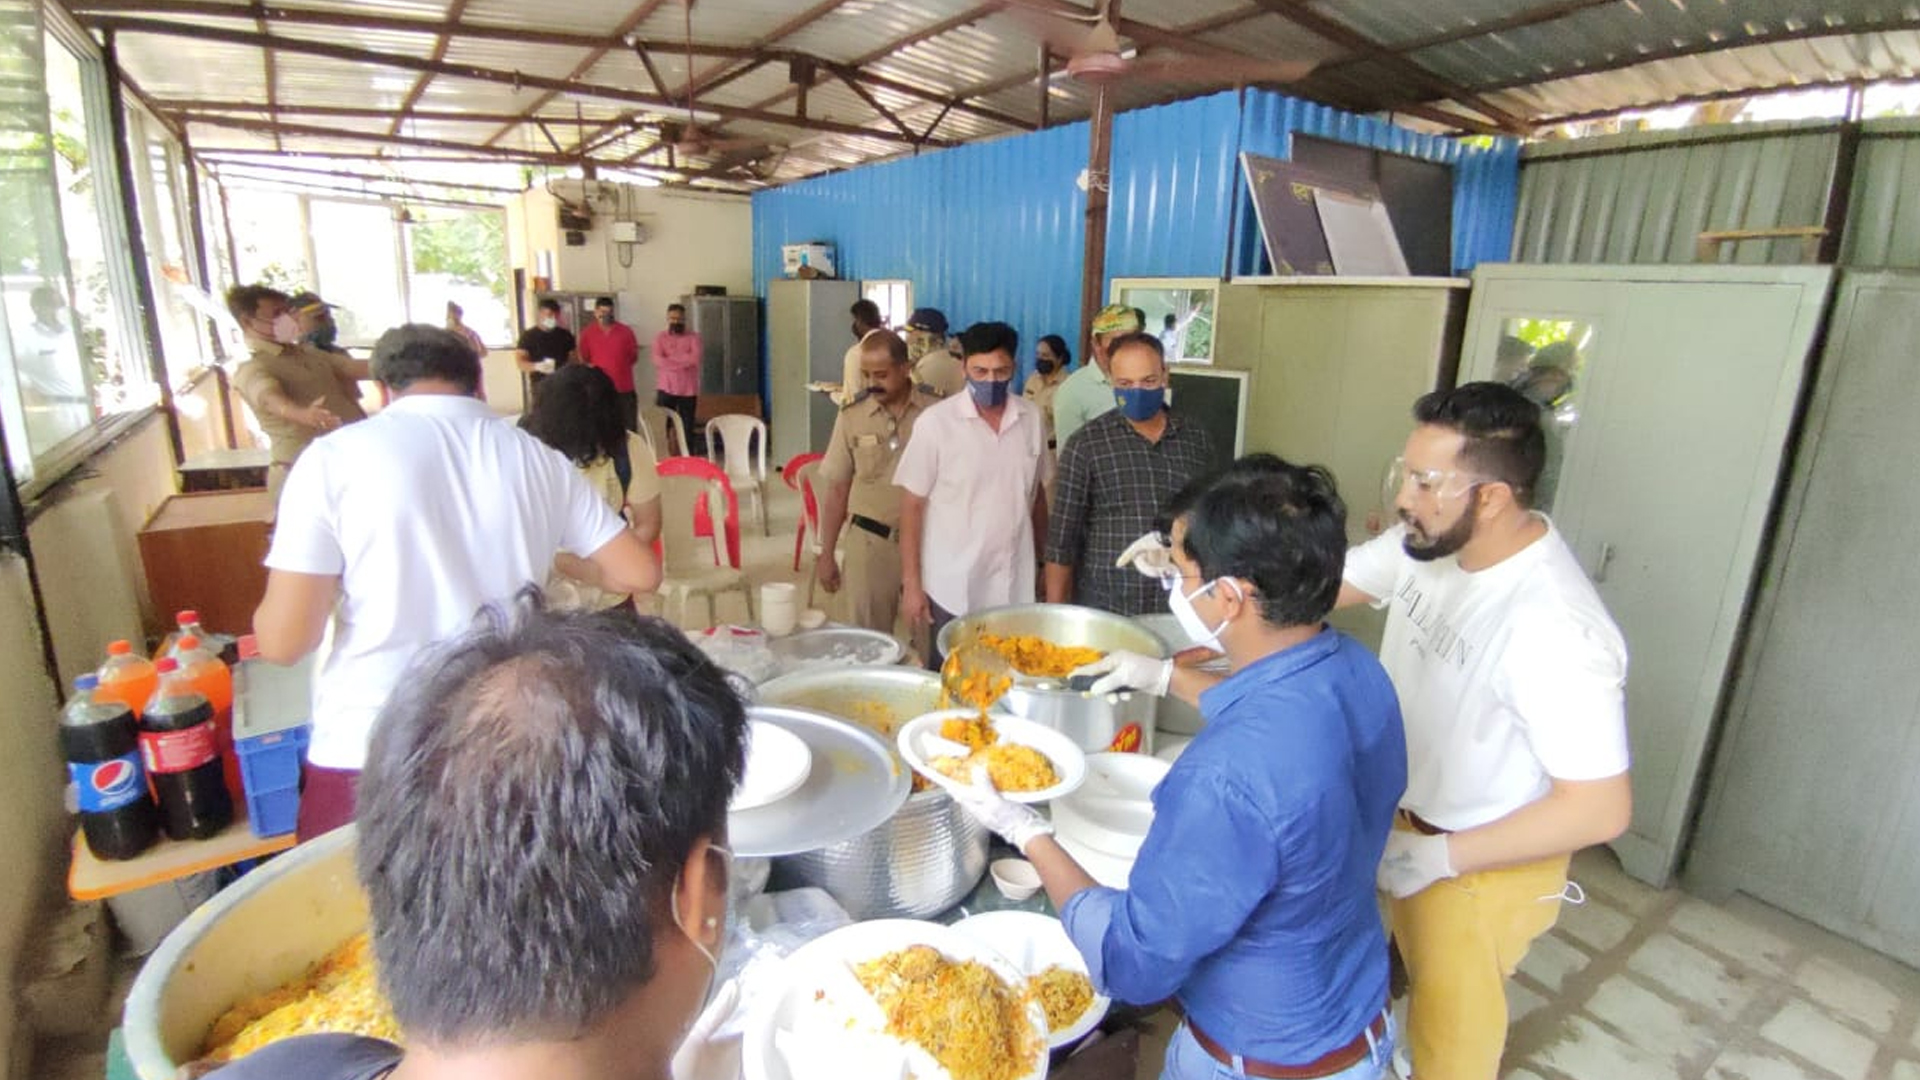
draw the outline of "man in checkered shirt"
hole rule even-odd
[[[1172,496],[1211,468],[1212,452],[1207,433],[1166,406],[1167,367],[1160,341],[1153,335],[1135,332],[1118,339],[1110,347],[1110,378],[1117,407],[1087,422],[1061,446],[1045,559],[1045,597],[1049,603],[1075,603],[1127,616],[1167,611],[1166,594],[1160,583],[1118,563],[1131,544],[1150,530]]]

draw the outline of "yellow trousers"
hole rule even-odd
[[[1504,986],[1536,938],[1556,922],[1570,859],[1564,855],[1514,867],[1471,873],[1436,883],[1411,897],[1389,901],[1390,928],[1407,968],[1410,984],[1406,1034],[1415,1080],[1497,1080],[1507,1034],[1508,1018]],[[1410,828],[1396,817],[1395,829]]]

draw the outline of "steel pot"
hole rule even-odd
[[[817,886],[831,895],[857,920],[876,918],[928,918],[951,909],[973,890],[985,872],[990,834],[939,788],[915,793],[886,823],[858,837],[819,850],[774,859],[772,887]],[[768,681],[757,689],[761,703],[814,710],[861,724],[892,740],[899,724],[939,707],[939,678],[930,672],[897,666],[848,668],[799,672]]]
[[[1089,753],[1118,749],[1152,753],[1159,698],[1144,692],[1098,695],[1070,690],[1062,685],[1024,685],[1018,680],[999,702],[1006,712],[1057,729]],[[943,655],[981,631],[1001,635],[1032,635],[1059,645],[1094,648],[1104,652],[1123,650],[1158,658],[1170,655],[1167,644],[1155,633],[1135,620],[1095,609],[1073,605],[1029,604],[988,609],[955,619],[942,629],[937,645]]]

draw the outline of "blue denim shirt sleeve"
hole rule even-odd
[[[1279,856],[1274,825],[1226,778],[1210,771],[1174,771],[1157,792],[1154,822],[1135,863],[1127,890],[1093,887],[1072,896],[1061,914],[1064,927],[1087,963],[1093,983],[1112,998],[1144,1005],[1174,996],[1200,962],[1230,942],[1278,880]]]

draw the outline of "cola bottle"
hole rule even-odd
[[[58,735],[76,796],[83,834],[96,858],[123,861],[139,855],[155,842],[159,826],[157,810],[150,796],[138,747],[138,729],[134,713],[121,702],[95,698],[99,678],[91,673],[75,680],[75,693],[63,711]]]
[[[157,663],[158,687],[139,721],[139,740],[143,759],[159,801],[162,823],[168,836],[177,840],[211,838],[233,821],[234,807],[222,777],[223,766],[212,704],[199,692],[172,657]]]

